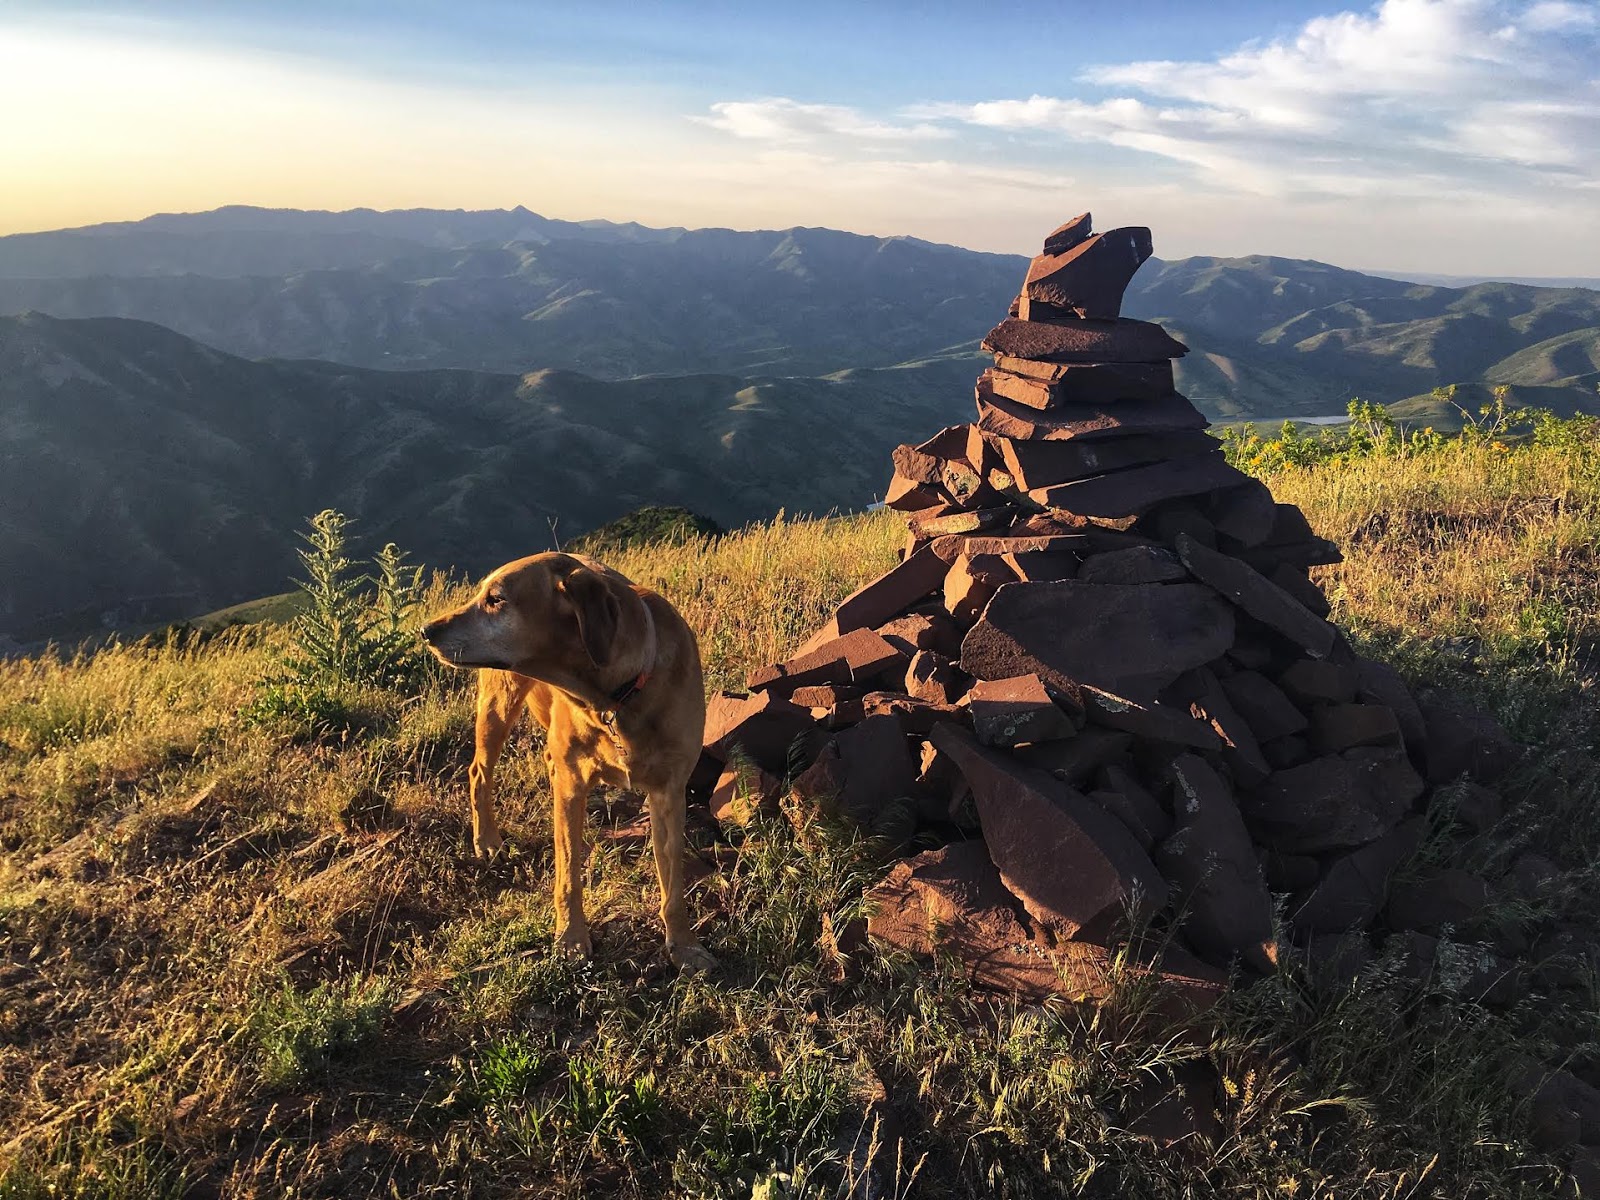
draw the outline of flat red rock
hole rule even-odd
[[[1114,952],[1089,942],[1052,942],[1025,925],[1017,899],[1006,889],[981,840],[926,851],[896,864],[885,879],[868,893],[869,937],[919,956],[946,955],[980,987],[1035,1002],[1054,997],[1094,1003],[1114,998],[1125,984],[1131,965],[1114,966]],[[1180,954],[1170,953],[1149,963],[1134,960],[1131,973],[1161,984],[1168,1014],[1180,1020],[1212,1006],[1222,996],[1226,977]]]
[[[768,690],[785,693],[802,686],[865,683],[877,676],[896,669],[903,673],[907,657],[871,629],[856,629],[833,639],[812,650],[781,663],[753,670],[747,680],[751,691]]]
[[[1178,432],[1060,441],[1040,441],[997,439],[998,449],[1007,470],[1020,489],[1030,491],[1138,466],[1215,453],[1219,447],[1217,440],[1199,430]]]
[[[711,811],[716,820],[725,825],[747,825],[759,813],[770,814],[775,811],[782,786],[779,778],[753,765],[743,768],[730,764],[725,768],[711,795],[710,804]]]
[[[977,681],[968,694],[974,732],[979,742],[987,746],[1013,747],[1023,743],[1039,743],[1072,737],[1077,730],[1073,720],[1053,699],[1038,676],[1030,674],[1009,679]]]
[[[1245,800],[1244,811],[1259,839],[1268,846],[1289,853],[1317,854],[1357,848],[1380,839],[1410,813],[1413,804],[1426,788],[1402,751],[1371,747],[1362,747],[1279,771]]]
[[[1276,957],[1272,925],[1272,906],[1251,840],[1229,788],[1209,765],[1196,755],[1185,755],[1173,762],[1175,832],[1157,847],[1156,857],[1174,890],[1173,899],[1182,915],[1182,930],[1202,957],[1222,967],[1238,956],[1259,970],[1269,969]]]
[[[1264,676],[1249,670],[1240,670],[1220,681],[1229,701],[1249,725],[1259,741],[1266,742],[1302,732],[1308,727],[1307,719],[1278,686]]]
[[[1082,516],[1113,518],[1139,515],[1168,500],[1206,494],[1218,488],[1230,486],[1245,477],[1226,461],[1225,455],[1218,451],[1165,461],[1049,487],[1031,489],[1026,493],[1030,499],[1048,508],[1059,508]]]
[[[1186,712],[1151,700],[1139,702],[1087,685],[1079,687],[1087,721],[1104,727],[1128,733],[1143,740],[1215,752],[1221,748],[1221,739],[1209,725]]]
[[[1017,581],[1017,576],[1002,555],[978,555],[962,554],[948,570],[943,585],[944,607],[952,618],[963,627],[971,626],[977,620],[991,599],[1002,585]]]
[[[1042,363],[1000,355],[996,368],[986,372],[994,394],[1030,408],[1047,409],[1066,404],[1114,404],[1126,401],[1156,399],[1174,394],[1175,390],[1171,360],[1152,363]]]
[[[1334,646],[1336,633],[1329,623],[1306,610],[1304,606],[1244,562],[1204,546],[1185,533],[1176,539],[1176,548],[1185,565],[1198,578],[1226,596],[1251,616],[1318,658],[1326,658]]]
[[[1180,357],[1187,353],[1187,346],[1168,335],[1160,325],[1127,319],[1111,320],[1089,320],[1049,324],[1009,318],[989,332],[982,342],[982,348],[998,355],[1047,361],[1096,363],[1111,362],[1153,362]]]
[[[979,430],[994,436],[1041,441],[1062,441],[1119,436],[1127,434],[1201,430],[1210,423],[1186,398],[1176,394],[1151,400],[1125,401],[1107,405],[1063,404],[1045,411],[1031,409],[996,395],[981,376],[976,389]]]
[[[767,692],[744,696],[718,692],[709,700],[704,737],[705,750],[717,761],[726,762],[737,746],[758,765],[772,773],[781,774],[787,770],[790,748],[796,740],[817,733],[811,711]]]
[[[1291,921],[1297,935],[1303,936],[1364,928],[1374,920],[1387,902],[1390,880],[1397,869],[1418,851],[1429,826],[1425,817],[1412,817],[1379,840],[1332,860],[1316,885],[1291,908]]]
[[[961,667],[978,679],[1002,679],[1033,672],[1059,691],[1070,694],[1083,683],[1138,702],[1148,701],[1185,671],[1218,659],[1232,643],[1235,622],[1229,605],[1202,585],[1126,586],[1064,582],[1012,584],[999,589],[978,622],[962,642]]]
[[[1042,252],[1046,254],[1062,254],[1090,236],[1092,228],[1092,215],[1086,212],[1075,217],[1053,230],[1044,240]]]
[[[1010,756],[980,747],[965,731],[942,725],[931,734],[934,746],[951,756],[972,789],[988,850],[1007,888],[1019,897],[1031,917],[1068,940],[1085,928],[1127,914],[1134,922],[1154,914],[1166,904],[1167,886],[1131,833],[1116,819],[1072,789],[1047,774],[1023,766]]]
[[[1076,577],[1085,582],[1131,585],[1178,582],[1191,578],[1174,551],[1158,546],[1135,546],[1099,553],[1085,558]]]
[[[913,605],[941,589],[948,566],[931,547],[925,546],[913,553],[892,569],[857,590],[840,603],[833,618],[822,626],[799,650],[798,657],[820,649],[829,642],[857,629],[870,629],[888,622]]]

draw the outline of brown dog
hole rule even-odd
[[[587,956],[592,945],[582,905],[582,876],[588,856],[583,834],[587,796],[598,783],[642,791],[647,798],[653,853],[661,891],[667,955],[677,966],[708,970],[716,960],[700,946],[687,917],[682,876],[686,785],[700,753],[705,713],[701,662],[693,632],[666,599],[589,558],[548,552],[512,562],[490,574],[466,606],[427,623],[421,633],[439,659],[453,666],[478,669],[475,756],[469,774],[474,847],[479,857],[491,857],[502,845],[493,802],[494,770],[524,705],[547,732],[545,755],[554,802],[556,944]]]

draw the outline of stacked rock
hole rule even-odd
[[[983,340],[997,363],[977,380],[977,419],[896,451],[887,504],[907,514],[908,540],[899,565],[850,596],[792,659],[752,672],[745,693],[714,696],[708,717],[703,781],[725,822],[789,794],[792,818],[819,812],[853,821],[897,850],[934,846],[896,864],[873,894],[872,935],[915,952],[953,951],[978,983],[1035,997],[1101,998],[1110,985],[1113,950],[1132,934],[1162,948],[1136,961],[1203,1004],[1234,967],[1267,971],[1279,955],[1273,894],[1288,895],[1289,932],[1302,943],[1369,926],[1385,906],[1390,875],[1420,844],[1425,787],[1471,768],[1491,777],[1511,750],[1503,735],[1450,712],[1424,713],[1393,669],[1352,653],[1308,569],[1341,560],[1298,511],[1228,464],[1202,415],[1174,387],[1172,362],[1187,350],[1157,325],[1120,317],[1123,292],[1152,247],[1144,227],[1093,234],[1087,213],[1050,234],[1009,316]]]

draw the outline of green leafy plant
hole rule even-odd
[[[286,981],[260,1004],[252,1022],[260,1049],[260,1069],[264,1080],[271,1086],[291,1086],[321,1075],[336,1061],[349,1058],[376,1034],[395,1003],[396,989],[391,979],[360,975],[345,979],[320,983],[305,993]]]
[[[289,625],[291,647],[281,660],[280,671],[263,682],[256,699],[244,714],[251,723],[292,722],[318,732],[350,727],[349,692],[359,688],[411,689],[421,681],[431,666],[412,629],[422,593],[422,567],[407,563],[406,554],[390,542],[374,557],[372,574],[358,572],[346,552],[348,519],[331,508],[312,517],[298,554],[305,576],[296,584],[304,600],[303,610]]]

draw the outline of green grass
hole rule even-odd
[[[283,630],[266,626],[189,642],[108,646],[87,657],[0,663],[0,1198],[59,1196],[588,1196],[833,1197],[863,1181],[866,1101],[882,1086],[904,1140],[879,1166],[883,1194],[937,1197],[1520,1197],[1552,1194],[1563,1166],[1527,1142],[1527,1112],[1507,1083],[1523,1056],[1600,1072],[1600,1008],[1583,944],[1538,946],[1528,999],[1505,1011],[1475,1006],[1380,970],[1353,992],[1323,994],[1293,969],[1229,996],[1215,1025],[1184,1038],[1064,1005],[1030,1009],[974,992],[952,971],[866,948],[842,966],[818,946],[825,923],[846,924],[883,868],[872,846],[840,830],[797,836],[781,816],[726,835],[695,823],[691,910],[723,968],[708,977],[678,977],[662,960],[649,852],[598,836],[638,812],[625,795],[596,798],[587,894],[597,953],[590,963],[551,956],[551,835],[537,735],[519,732],[503,767],[507,859],[483,868],[466,854],[465,768],[470,755],[470,678],[436,673],[412,695],[370,687],[348,696],[352,721],[244,720],[282,651]],[[1489,705],[1536,751],[1504,788],[1509,814],[1490,839],[1452,844],[1442,798],[1433,846],[1497,879],[1519,849],[1537,849],[1562,867],[1557,885],[1503,913],[1530,934],[1592,930],[1600,919],[1600,777],[1592,647],[1600,630],[1600,576],[1591,553],[1600,501],[1593,461],[1574,450],[1479,448],[1288,469],[1271,481],[1350,555],[1324,577],[1342,622],[1419,684],[1459,687]],[[846,591],[891,563],[902,532],[888,515],[756,528],[717,541],[621,550],[615,565],[671,596],[699,630],[714,687],[790,650]],[[1207,1148],[1164,1150],[1129,1128],[1139,1095],[1199,1063],[1222,1080],[1219,1127]]]

